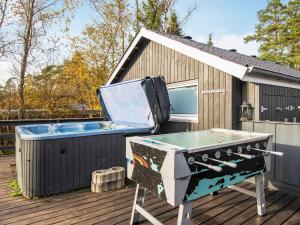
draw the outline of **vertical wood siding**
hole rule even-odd
[[[179,126],[177,123],[175,130],[181,131],[184,130],[200,130],[212,128],[232,128],[233,119],[232,118],[232,98],[233,80],[232,76],[224,72],[213,67],[209,66],[157,43],[151,41],[143,44],[139,49],[138,53],[134,56],[123,70],[120,80],[129,80],[141,78],[148,76],[164,75],[167,83],[168,84],[198,79],[199,100],[198,104],[199,122],[187,125],[187,123],[183,123]],[[203,91],[216,90],[221,89],[225,90],[218,93],[203,93]],[[174,132],[174,127],[169,129],[170,131]]]

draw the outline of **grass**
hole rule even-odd
[[[15,150],[1,150],[0,153],[0,155],[11,155],[15,154]]]
[[[12,187],[12,192],[9,194],[13,197],[22,196],[21,189],[16,179],[14,179],[10,181],[9,180],[8,185],[11,189]]]

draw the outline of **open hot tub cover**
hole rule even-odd
[[[157,77],[147,77],[143,79],[128,81],[105,86],[97,89],[97,95],[104,111],[106,119],[116,123],[135,124],[151,128],[153,133],[157,133],[159,129],[160,125],[168,121],[170,116],[170,103],[166,85],[163,76]]]

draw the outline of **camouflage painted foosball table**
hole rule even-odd
[[[163,224],[143,208],[144,200],[146,191],[148,191],[164,200],[173,206],[179,206],[178,220],[177,224],[184,225],[189,224],[192,211],[192,201],[225,188],[231,188],[257,198],[257,209],[259,215],[264,215],[266,211],[263,174],[270,170],[270,166],[271,154],[281,156],[282,153],[272,151],[272,134],[267,134],[221,129],[210,129],[210,130],[190,132],[156,135],[140,137],[130,137],[126,139],[127,174],[128,178],[137,183],[136,193],[132,211],[131,224],[140,223],[141,215],[154,224]],[[251,177],[255,177],[256,189],[256,193],[242,188],[235,185]]]

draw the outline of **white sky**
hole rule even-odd
[[[213,40],[214,46],[226,49],[237,49],[238,52],[243,54],[250,55],[257,55],[258,53],[259,44],[255,42],[251,42],[247,44],[246,45],[243,41],[244,37],[248,35],[249,34],[237,34],[231,33],[233,34],[224,34],[217,37],[213,37]],[[207,41],[208,37],[200,34],[200,35],[193,37],[194,40],[200,42],[207,43]]]

